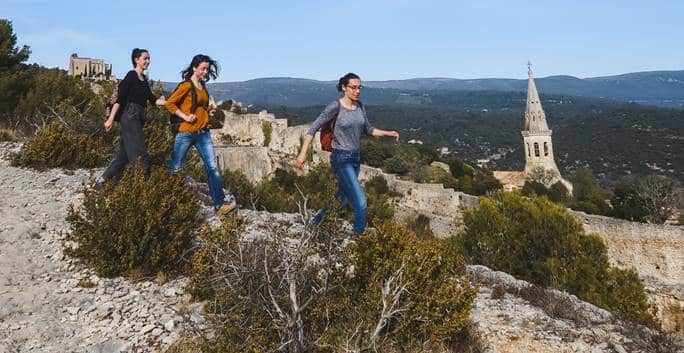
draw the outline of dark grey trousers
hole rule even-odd
[[[134,103],[128,103],[125,107],[120,119],[121,129],[121,142],[112,160],[102,175],[103,179],[108,180],[114,177],[118,177],[129,163],[134,164],[140,161],[146,170],[150,169],[149,158],[145,141],[143,129],[145,121],[145,107]]]

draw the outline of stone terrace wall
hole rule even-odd
[[[663,322],[665,328],[671,331],[684,331],[684,227],[645,224],[571,211],[584,225],[587,232],[599,234],[607,242],[610,262],[618,267],[635,269],[646,284],[651,300],[659,308],[658,316]],[[308,125],[288,127],[285,119],[277,119],[271,114],[264,112],[257,114],[237,114],[227,112],[223,129],[212,131],[220,166],[233,170],[240,169],[253,181],[258,181],[265,177],[271,177],[277,168],[292,170],[295,157],[301,147],[301,140],[308,130]],[[462,225],[463,210],[477,205],[478,197],[445,188],[439,184],[421,184],[401,179],[395,175],[385,173],[380,169],[363,165],[359,176],[364,181],[378,175],[384,178],[391,189],[402,195],[394,199],[397,220],[401,220],[422,214],[430,217],[432,230],[438,235],[447,236],[454,234]],[[329,160],[329,153],[321,150],[317,136],[314,140],[314,164]],[[270,144],[264,146],[265,138],[262,127],[263,123],[270,124],[272,129]],[[230,146],[220,142],[220,134],[231,134],[234,141]]]
[[[226,111],[226,118],[222,129],[211,130],[220,166],[232,170],[241,169],[251,181],[257,182],[266,177],[271,177],[277,168],[293,170],[294,159],[301,146],[301,142],[310,125],[288,127],[286,119],[276,119],[274,115],[263,111],[258,114],[237,114]],[[478,197],[445,188],[440,184],[421,184],[400,179],[396,175],[385,173],[380,169],[362,165],[360,179],[365,181],[375,176],[382,176],[387,182],[389,187],[402,196],[394,200],[397,219],[404,219],[422,214],[430,218],[433,231],[440,235],[450,235],[459,227],[463,208],[471,207],[477,203]],[[317,136],[314,140],[314,164],[329,160],[329,153],[322,150]],[[264,147],[265,138],[262,126],[265,123],[270,124],[272,131],[269,145]],[[231,135],[232,144],[226,145],[221,138],[223,134]]]
[[[635,268],[644,277],[653,277],[666,284],[684,284],[684,227],[664,225],[649,224],[627,221],[603,216],[591,215],[582,212],[572,211],[570,212],[582,221],[587,232],[600,234],[608,244],[608,253],[614,264],[623,268]]]
[[[612,264],[621,268],[630,268],[636,270],[646,286],[651,301],[658,309],[656,315],[660,320],[664,329],[668,331],[677,331],[684,334],[684,227],[680,226],[661,225],[633,222],[607,217],[586,214],[582,212],[571,211],[572,214],[582,221],[587,232],[598,234],[606,241],[609,259]]]

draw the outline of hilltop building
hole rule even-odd
[[[504,189],[509,191],[513,189],[522,188],[526,180],[534,180],[550,186],[560,181],[571,194],[573,185],[562,177],[554,159],[552,140],[552,130],[549,129],[534,80],[531,67],[528,67],[528,86],[526,108],[524,119],[524,128],[522,132],[523,140],[523,148],[525,156],[525,171],[495,171],[494,176],[504,185]]]
[[[71,76],[79,76],[83,78],[91,78],[97,80],[115,80],[115,78],[112,74],[112,68],[111,64],[106,64],[103,59],[98,59],[78,57],[78,54],[75,53],[70,55],[68,74]]]

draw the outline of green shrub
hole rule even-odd
[[[592,170],[587,166],[583,166],[578,168],[569,174],[568,178],[573,184],[573,197],[569,202],[569,207],[575,210],[581,211],[592,214],[607,215],[610,211],[610,207],[606,201],[609,198],[607,192],[601,188],[593,174]]]
[[[397,344],[401,351],[418,351],[426,343],[447,343],[467,326],[471,304],[477,292],[465,275],[464,261],[458,251],[448,241],[435,239],[419,239],[416,234],[404,227],[389,222],[378,226],[376,231],[370,232],[358,239],[353,257],[356,270],[353,291],[349,293],[351,300],[351,307],[346,309],[347,319],[360,318],[366,322],[373,322],[378,319],[373,315],[382,305],[380,290],[390,276],[396,275],[398,269],[403,268],[402,279],[406,290],[405,295],[401,301],[404,312],[389,323],[387,333]]]
[[[408,219],[406,223],[406,227],[416,234],[420,239],[429,239],[434,237],[434,234],[431,228],[430,223],[430,218],[422,214],[416,216]]]
[[[271,142],[272,128],[271,124],[269,122],[263,121],[261,125],[263,136],[264,134],[264,139],[263,146],[269,146],[270,142]]]
[[[384,161],[383,166],[383,170],[386,172],[401,175],[408,173],[411,167],[416,165],[414,161],[408,160],[398,155],[396,155]]]
[[[199,234],[201,246],[194,254],[192,260],[192,277],[188,290],[195,298],[208,300],[206,310],[215,333],[207,352],[273,352],[286,341],[287,352],[311,351],[314,345],[313,338],[324,333],[322,324],[331,320],[314,309],[332,299],[331,292],[340,288],[336,286],[343,277],[339,274],[344,270],[326,265],[330,256],[338,256],[342,254],[339,248],[325,246],[325,240],[318,241],[307,233],[291,235],[286,231],[287,225],[271,224],[263,231],[262,236],[247,241],[240,239],[244,229],[244,221],[236,216],[227,218],[219,229],[206,229]],[[295,315],[294,306],[290,298],[290,284],[295,288],[301,309]],[[320,274],[331,280],[330,287],[323,286],[317,275],[322,268],[332,270]],[[296,252],[287,246],[290,235],[302,243]],[[308,258],[316,253],[320,254],[319,261],[309,262]],[[300,326],[305,334],[292,336],[292,331],[297,332]],[[289,320],[285,315],[290,315],[294,320]]]
[[[662,224],[669,218],[673,216],[678,207],[678,203],[682,203],[678,199],[679,182],[666,176],[656,175],[648,175],[637,178],[629,177],[621,179],[615,187],[614,191],[614,195],[611,201],[613,208],[611,214],[615,217],[636,221]]]
[[[107,182],[104,192],[86,190],[82,205],[77,208],[70,205],[67,220],[72,228],[66,239],[75,245],[65,247],[66,254],[80,259],[94,268],[99,275],[107,277],[136,274],[148,276],[153,275],[160,271],[171,273],[177,272],[182,254],[190,248],[193,233],[197,225],[196,215],[199,207],[196,195],[185,186],[181,175],[168,175],[164,168],[153,168],[147,178],[141,165],[134,171],[129,167],[123,174],[119,182]]]
[[[530,196],[534,195],[539,196],[548,195],[548,190],[546,186],[540,182],[532,180],[526,180],[523,186],[522,190],[522,194],[526,196]]]
[[[442,168],[437,166],[426,165],[421,167],[415,168],[409,174],[412,180],[418,183],[435,183],[442,184],[446,187],[450,187],[452,188],[456,186],[459,181],[454,177],[447,171]]]
[[[209,126],[213,129],[222,129],[223,127],[226,115],[224,110],[217,109],[215,113],[211,116],[209,118]]]
[[[479,207],[465,212],[464,217],[465,231],[452,241],[458,241],[469,261],[503,271],[538,285],[565,290],[612,312],[618,317],[638,320],[643,323],[652,324],[653,320],[649,312],[643,285],[637,276],[627,271],[610,268],[605,244],[598,235],[586,235],[580,222],[565,210],[564,206],[553,203],[544,197],[524,197],[518,193],[500,193],[491,198],[481,198]]]
[[[12,164],[16,166],[30,167],[37,169],[54,168],[58,167],[70,169],[85,168],[92,168],[104,166],[111,156],[111,150],[103,139],[87,134],[77,132],[65,126],[59,121],[55,120],[46,127],[38,131],[29,141],[24,144],[19,152],[13,157]]]
[[[621,179],[616,185],[613,191],[613,196],[611,199],[611,204],[613,208],[611,216],[632,221],[645,221],[648,212],[637,192],[635,182],[628,179]]]
[[[376,175],[365,182],[364,186],[367,192],[372,191],[379,194],[390,194],[390,190],[385,178],[379,175]]]
[[[395,212],[394,206],[390,200],[391,193],[385,193],[379,192],[374,188],[366,188],[367,206],[366,213],[368,226],[373,227],[392,220],[394,218]]]
[[[243,207],[253,207],[256,201],[256,187],[247,177],[243,172],[239,170],[232,171],[225,169],[220,171],[224,188],[230,191],[236,199],[237,203]]]
[[[337,186],[336,180],[329,165],[325,164],[320,164],[313,167],[306,175],[300,176],[293,172],[278,169],[272,180],[263,180],[255,186],[240,172],[223,171],[223,179],[224,187],[231,190],[237,198],[238,203],[248,207],[254,207],[272,212],[299,212],[299,206],[303,201],[303,194],[307,199],[307,209],[319,209],[332,204]]]
[[[151,164],[159,166],[167,167],[170,161],[173,150],[174,142],[175,137],[171,131],[168,121],[168,114],[163,108],[149,107],[147,110],[146,122],[144,128],[145,139]]]
[[[386,172],[403,175],[408,173],[414,169],[429,165],[433,161],[436,159],[434,154],[431,152],[436,152],[422,146],[404,145],[399,145],[395,150],[391,158],[387,159],[383,162],[383,168]]]
[[[17,43],[17,39],[16,34],[13,33],[12,21],[5,19],[0,19],[0,48],[2,48],[2,52],[0,52],[0,70],[7,70],[27,60],[31,52],[28,46],[25,45],[20,48],[15,46]]]
[[[461,160],[455,157],[449,157],[447,160],[451,174],[456,178],[460,178],[467,175],[472,177],[474,173],[474,168],[468,165]]]
[[[492,171],[482,170],[477,170],[472,180],[472,194],[477,195],[488,195],[496,192],[502,189],[502,185],[499,180],[494,177]]]
[[[551,201],[564,204],[568,202],[569,198],[568,192],[564,185],[560,182],[555,182],[549,189],[543,184],[539,182],[531,180],[527,180],[524,185],[522,189],[523,195],[529,196],[533,195],[542,196],[547,196]]]
[[[641,323],[645,323],[649,326],[654,326],[654,319],[650,312],[651,310],[648,304],[647,297],[644,286],[637,273],[632,270],[626,270],[615,268],[611,268],[608,273],[608,279],[607,284],[609,296],[606,306],[611,311],[618,314],[620,318],[634,322]]]
[[[370,166],[379,168],[383,166],[384,162],[393,156],[396,149],[396,146],[371,139],[362,139],[362,163]]]
[[[477,291],[465,273],[463,260],[449,242],[433,239],[422,240],[405,228],[390,224],[380,225],[377,230],[355,239],[354,243],[343,248],[339,223],[320,228],[320,233],[288,233],[289,224],[271,225],[261,237],[246,240],[239,238],[244,231],[244,220],[231,216],[216,230],[207,229],[200,234],[201,246],[192,257],[193,274],[188,291],[196,298],[207,300],[207,309],[215,334],[205,351],[212,352],[269,352],[281,347],[288,352],[342,352],[344,346],[355,351],[419,352],[443,349],[467,327],[470,308]],[[296,295],[299,309],[295,315],[292,295]],[[291,244],[299,244],[294,252]],[[379,320],[384,312],[386,320]],[[388,306],[383,307],[383,297]]]
[[[50,116],[52,119],[52,110],[61,104],[67,104],[75,107],[79,107],[81,113],[86,113],[87,103],[94,101],[96,96],[89,84],[75,77],[68,76],[65,71],[58,69],[39,68],[33,75],[31,87],[23,93],[15,108],[14,115],[31,119],[39,118],[45,116]],[[104,104],[94,108],[99,108],[99,112],[93,112],[92,117],[97,119],[101,124],[104,120]]]

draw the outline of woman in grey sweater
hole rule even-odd
[[[360,78],[355,74],[349,73],[339,79],[337,90],[343,93],[343,97],[329,104],[313,123],[306,136],[296,162],[296,167],[302,169],[306,160],[306,153],[316,132],[323,127],[332,126],[332,151],[330,162],[339,184],[336,196],[343,206],[350,204],[353,210],[353,229],[355,234],[359,235],[363,233],[366,223],[366,211],[367,205],[366,196],[358,179],[361,158],[360,143],[361,134],[379,137],[391,137],[398,141],[399,133],[395,131],[387,131],[375,128],[369,123],[364,106],[359,100],[362,87]],[[314,219],[314,223],[320,223],[328,209],[323,209]]]

